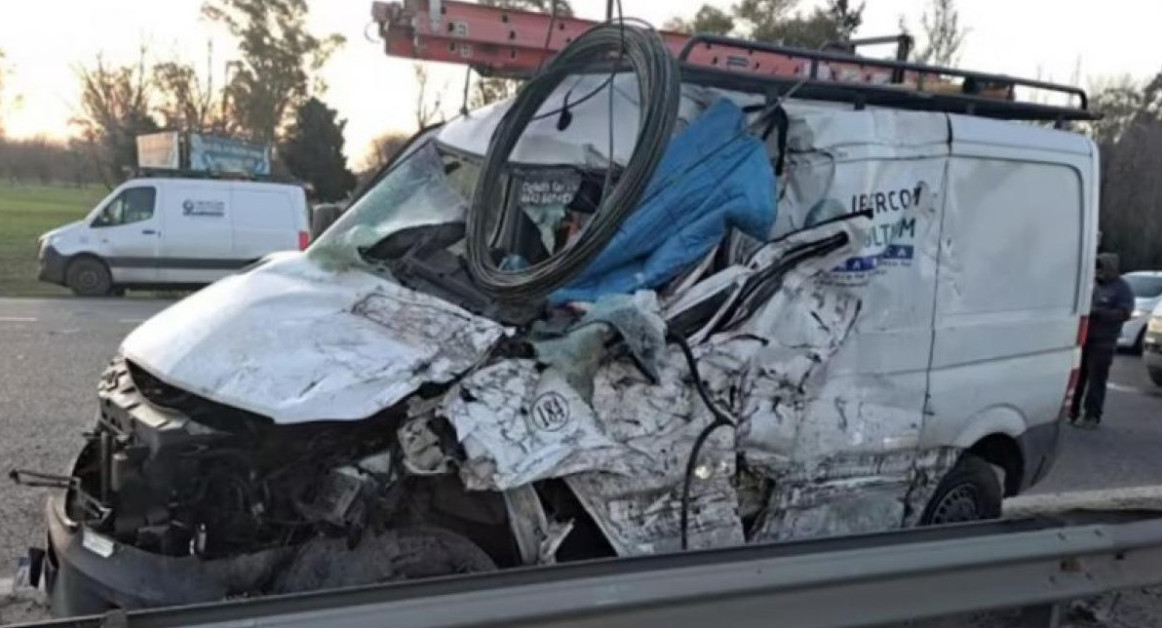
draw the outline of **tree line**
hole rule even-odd
[[[122,65],[108,63],[104,58],[74,67],[81,88],[76,115],[70,122],[78,132],[76,141],[54,142],[46,140],[0,141],[0,178],[102,183],[111,187],[131,175],[136,165],[136,137],[166,129],[223,135],[276,146],[275,173],[310,183],[319,200],[340,200],[355,186],[355,177],[346,166],[342,133],[345,122],[320,99],[327,89],[318,72],[345,40],[340,34],[315,35],[307,26],[307,0],[207,0],[201,11],[205,18],[224,27],[237,42],[237,57],[226,61],[222,85],[214,85],[214,50],[207,45],[205,65],[185,60],[153,60],[144,45],[134,63]]]
[[[1103,250],[1119,254],[1123,270],[1162,270],[1162,183],[1158,174],[1162,169],[1162,71],[1149,81],[1139,84],[1125,77],[1108,83],[1091,96],[1091,107],[1104,115],[1102,119],[1089,125],[1088,131],[1098,145],[1100,158],[1100,245]]]

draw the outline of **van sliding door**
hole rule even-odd
[[[210,283],[244,264],[232,259],[233,235],[230,225],[230,215],[233,210],[230,201],[229,182],[177,182],[167,189],[162,237],[161,280],[167,283]]]

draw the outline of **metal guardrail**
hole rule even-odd
[[[634,628],[698,626],[830,628],[879,625],[889,622],[947,616],[974,611],[1046,605],[1124,588],[1162,584],[1162,518],[1135,522],[1064,527],[1036,520],[912,530],[864,536],[540,567],[490,574],[178,608],[141,611],[39,624],[82,628],[198,626],[207,628],[327,626],[412,628],[505,626]],[[1046,613],[1049,626],[1058,614]]]

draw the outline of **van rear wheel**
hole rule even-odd
[[[100,260],[90,257],[82,257],[72,261],[69,265],[66,274],[66,285],[78,296],[94,297],[108,295],[112,290],[112,279],[108,267]]]
[[[1003,491],[996,473],[986,461],[972,454],[964,454],[939,484],[921,519],[921,525],[937,525],[995,519],[1001,516]]]

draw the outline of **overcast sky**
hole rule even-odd
[[[141,41],[149,44],[154,59],[181,58],[205,63],[207,42],[213,41],[219,72],[231,50],[230,37],[200,17],[201,0],[0,0],[0,48],[6,52],[10,78],[2,115],[9,135],[21,137],[41,134],[56,137],[68,136],[77,98],[77,81],[72,68],[102,54],[113,63],[134,61]],[[1081,3],[1074,0],[958,0],[962,21],[970,30],[960,65],[965,68],[1061,81],[1071,81],[1079,67],[1082,86],[1121,74],[1144,80],[1162,69],[1162,48],[1157,45],[1162,17],[1162,0],[1109,0]],[[371,0],[310,0],[312,26],[320,32],[339,32],[349,41],[322,72],[330,88],[324,98],[347,119],[348,156],[357,164],[371,138],[385,130],[413,131],[415,97],[410,61],[386,58],[378,41],[367,40]],[[915,31],[927,0],[868,0],[860,35],[895,34],[900,16],[906,16]],[[622,0],[625,13],[659,24],[674,14],[691,15],[702,0]],[[464,69],[446,66],[433,70],[434,85],[447,85],[450,94],[457,94]],[[604,0],[573,0],[579,17],[599,18],[604,15]],[[813,0],[801,0],[804,10],[814,5]],[[726,8],[730,0],[712,2]]]

